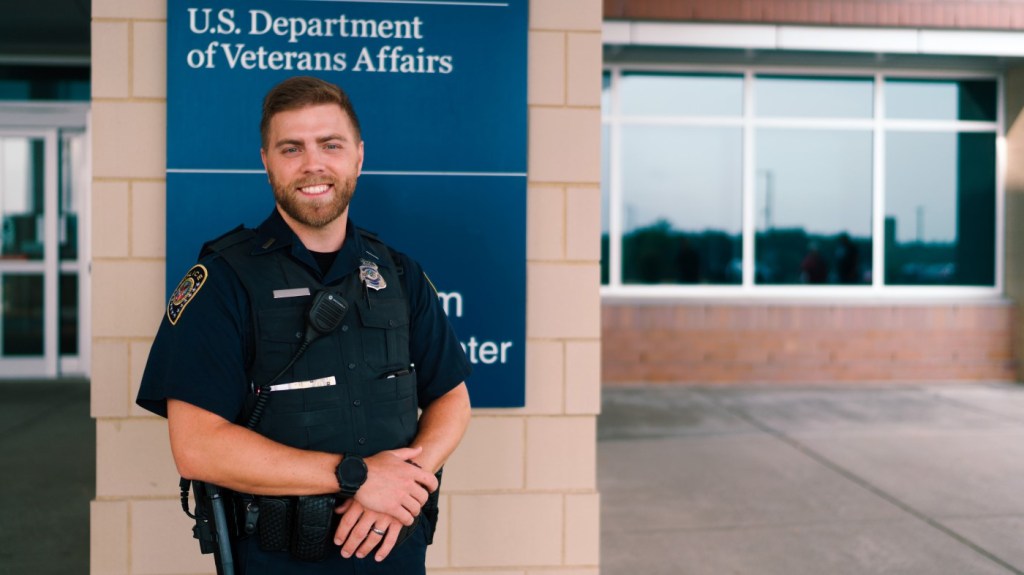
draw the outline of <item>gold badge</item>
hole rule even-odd
[[[190,269],[186,274],[172,294],[168,302],[167,312],[167,316],[171,324],[175,325],[188,304],[200,290],[208,276],[207,270],[202,264],[197,264]]]

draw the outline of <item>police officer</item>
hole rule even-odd
[[[428,279],[416,262],[355,227],[347,213],[365,153],[358,119],[346,94],[335,85],[311,77],[295,77],[276,85],[264,98],[261,154],[277,206],[256,230],[238,229],[205,245],[201,257],[172,294],[149,357],[136,403],[167,418],[173,458],[182,477],[230,489],[239,505],[259,508],[255,530],[238,534],[233,543],[236,569],[246,574],[367,573],[425,573],[425,550],[434,526],[427,508],[439,484],[436,474],[460,441],[471,417],[465,381],[471,368]],[[315,562],[297,552],[296,545],[319,508],[304,503],[331,497],[327,558]]]

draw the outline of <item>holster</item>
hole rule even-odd
[[[196,522],[193,527],[193,537],[199,541],[201,553],[214,555],[217,575],[234,575],[234,560],[231,546],[238,534],[238,527],[234,504],[236,500],[232,492],[212,484],[181,478],[179,482],[181,503],[183,511]],[[190,487],[195,495],[195,513],[189,511],[188,498]]]

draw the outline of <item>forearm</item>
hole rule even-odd
[[[423,410],[419,425],[419,431],[411,446],[423,448],[422,454],[416,458],[416,462],[432,474],[441,468],[458,445],[467,429],[471,415],[469,395],[464,382],[432,403]]]
[[[341,459],[340,455],[292,448],[273,441],[200,408],[181,401],[168,400],[168,421],[172,452],[180,474],[184,477],[216,484],[236,491],[268,495],[309,495],[335,492],[339,489],[334,470]]]

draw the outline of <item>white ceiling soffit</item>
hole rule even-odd
[[[1024,56],[1024,32],[890,28],[869,28],[744,24],[669,23],[617,21],[604,21],[603,26],[603,43],[609,45],[749,49],[874,53],[1019,57]]]

